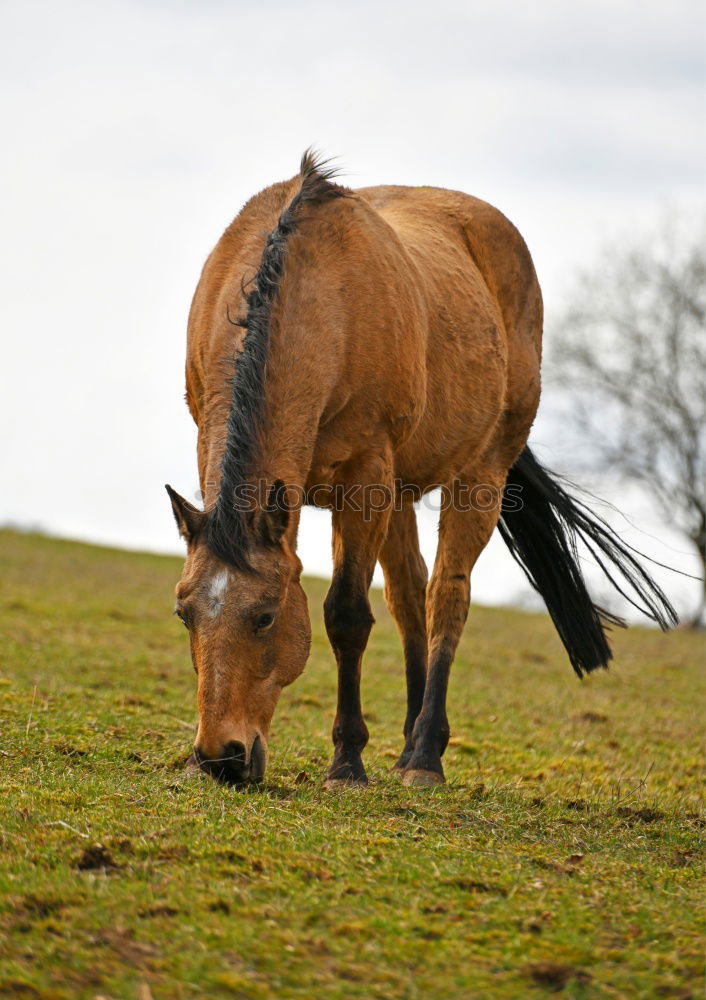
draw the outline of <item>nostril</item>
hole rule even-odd
[[[246,764],[246,750],[244,745],[237,741],[230,741],[224,748],[221,756],[223,764],[229,769],[240,771],[244,771]]]

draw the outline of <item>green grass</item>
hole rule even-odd
[[[703,989],[702,775],[703,639],[687,632],[664,635],[638,628],[615,636],[616,663],[612,671],[577,682],[546,616],[474,607],[452,675],[449,714],[454,735],[445,759],[448,786],[434,789],[404,789],[388,770],[399,750],[404,695],[399,640],[379,593],[373,595],[376,624],[365,661],[364,696],[371,739],[365,757],[371,784],[367,790],[323,790],[335,696],[335,674],[320,615],[325,583],[308,581],[314,629],[312,657],[303,677],[285,693],[274,721],[267,785],[258,791],[239,792],[183,770],[196,720],[194,681],[184,631],[170,613],[181,560],[122,552],[4,531],[0,536],[0,769],[0,995],[45,998],[421,998],[541,997],[561,988],[565,997],[691,997]]]

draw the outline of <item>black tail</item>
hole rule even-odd
[[[592,514],[582,502],[570,496],[555,477],[539,464],[529,448],[525,448],[508,475],[499,530],[512,555],[524,570],[532,585],[542,596],[578,677],[599,667],[607,667],[612,655],[603,624],[624,625],[623,621],[594,605],[587,590],[578,560],[577,541],[581,540],[616,589],[632,604],[665,630],[678,623],[677,615],[664,593],[646,572],[628,547],[603,519]]]

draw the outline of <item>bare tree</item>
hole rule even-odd
[[[550,383],[566,397],[566,416],[580,446],[583,465],[641,485],[652,497],[670,525],[677,527],[693,543],[706,579],[706,242],[695,233],[676,235],[681,226],[672,222],[651,238],[619,250],[605,250],[597,267],[579,277],[568,307],[554,329],[549,359]],[[706,590],[691,624],[702,624],[706,602]]]

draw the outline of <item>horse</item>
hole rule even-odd
[[[450,736],[446,700],[450,669],[469,609],[471,571],[496,527],[546,604],[578,677],[608,664],[612,653],[604,629],[619,620],[592,604],[577,560],[576,543],[582,539],[620,590],[640,600],[647,614],[664,629],[677,620],[668,600],[611,528],[538,462],[526,443],[539,404],[543,303],[531,256],[520,233],[498,209],[465,193],[433,187],[376,186],[352,190],[342,185],[328,162],[307,150],[297,175],[252,196],[222,236],[203,267],[188,318],[185,400],[198,428],[197,456],[203,511],[166,486],[187,556],[176,592],[175,613],[187,627],[196,679],[199,722],[192,758],[203,771],[235,785],[264,780],[270,725],[281,691],[302,673],[309,655],[311,631],[296,542],[301,507],[309,503],[332,510],[333,576],[324,604],[325,625],[337,664],[338,694],[326,787],[368,784],[361,754],[369,738],[360,696],[361,662],[374,621],[367,596],[377,561],[382,565],[386,601],[401,634],[407,690],[404,744],[394,769],[407,786],[444,783],[442,758]],[[414,503],[437,486],[442,488],[438,548],[430,579],[420,552]]]

